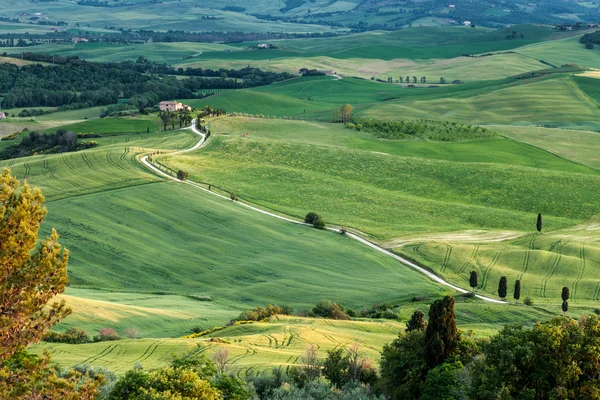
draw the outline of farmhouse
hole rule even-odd
[[[73,37],[72,40],[73,43],[84,42],[88,42],[88,39],[87,38],[79,37]]]
[[[465,26],[471,26],[471,21],[464,21],[463,24]]]
[[[162,111],[171,111],[169,112],[182,110],[185,111],[190,111],[191,107],[187,105],[183,104],[179,102],[167,101],[163,101],[159,103],[159,109]]]
[[[262,43],[258,45],[259,50],[260,49],[264,49],[269,48],[269,45],[265,43]]]
[[[0,112],[0,119],[2,119],[6,118],[6,114],[4,112]]]

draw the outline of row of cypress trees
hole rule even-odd
[[[505,299],[507,295],[508,282],[506,276],[502,276],[500,279],[498,289],[498,294],[501,299]],[[562,307],[563,312],[568,312],[568,301],[570,297],[570,292],[568,287],[563,287],[562,290],[561,297],[563,302]],[[469,281],[469,283],[473,290],[473,295],[478,285],[478,275],[476,271],[471,271]],[[517,302],[520,298],[521,294],[521,281],[516,279],[514,286],[513,297]]]

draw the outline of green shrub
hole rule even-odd
[[[45,336],[43,340],[47,342],[58,343],[78,344],[89,343],[92,341],[86,332],[73,327],[64,332],[49,331]]]
[[[349,318],[348,314],[344,311],[343,307],[339,304],[328,300],[321,300],[312,310],[312,312],[315,316],[320,317],[339,320],[348,320]]]

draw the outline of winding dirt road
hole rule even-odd
[[[461,293],[468,293],[471,291],[459,287],[450,283],[428,270],[386,249],[353,233],[347,232],[345,235],[379,252],[395,259],[404,265],[419,272],[438,283],[451,288]],[[187,180],[181,181],[157,168],[148,161],[148,155],[141,158],[142,164],[156,174],[171,180],[192,186],[205,192],[226,200],[231,201],[229,197],[211,191],[192,181]],[[235,202],[239,205],[268,216],[292,223],[309,227],[312,227],[312,225],[266,211],[242,202]],[[170,155],[182,154],[196,150],[203,146],[206,140],[206,135],[196,128],[196,120],[194,119],[191,126],[188,128],[201,137],[200,141],[190,148],[172,153]],[[487,302],[508,305],[509,303],[477,294],[474,296]],[[327,227],[327,230],[339,233],[338,229]]]

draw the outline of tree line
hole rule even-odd
[[[288,79],[295,75],[287,73],[275,73],[248,67],[238,70],[215,70],[189,69],[177,71],[189,75],[189,79],[180,80],[173,76],[164,76],[148,75],[148,73],[166,73],[157,71],[177,72],[173,69],[159,64],[142,62],[97,63],[68,58],[63,64],[49,66],[37,65],[28,65],[20,67],[12,64],[0,64],[0,92],[6,92],[0,107],[7,109],[15,107],[36,107],[40,106],[51,107],[67,105],[79,105],[79,108],[113,104],[121,98],[145,97],[153,105],[162,100],[200,98],[205,96],[194,92],[204,89],[237,89],[260,86]],[[227,79],[231,75],[235,79]]]
[[[382,120],[362,120],[358,119],[351,123],[346,123],[347,128],[359,131],[365,131],[373,134],[377,137],[385,139],[403,139],[411,137],[419,137],[433,140],[446,141],[465,140],[491,137],[495,134],[487,129],[482,127],[470,125],[464,125],[452,122],[445,122],[421,119],[422,120],[402,120],[398,121]]]

